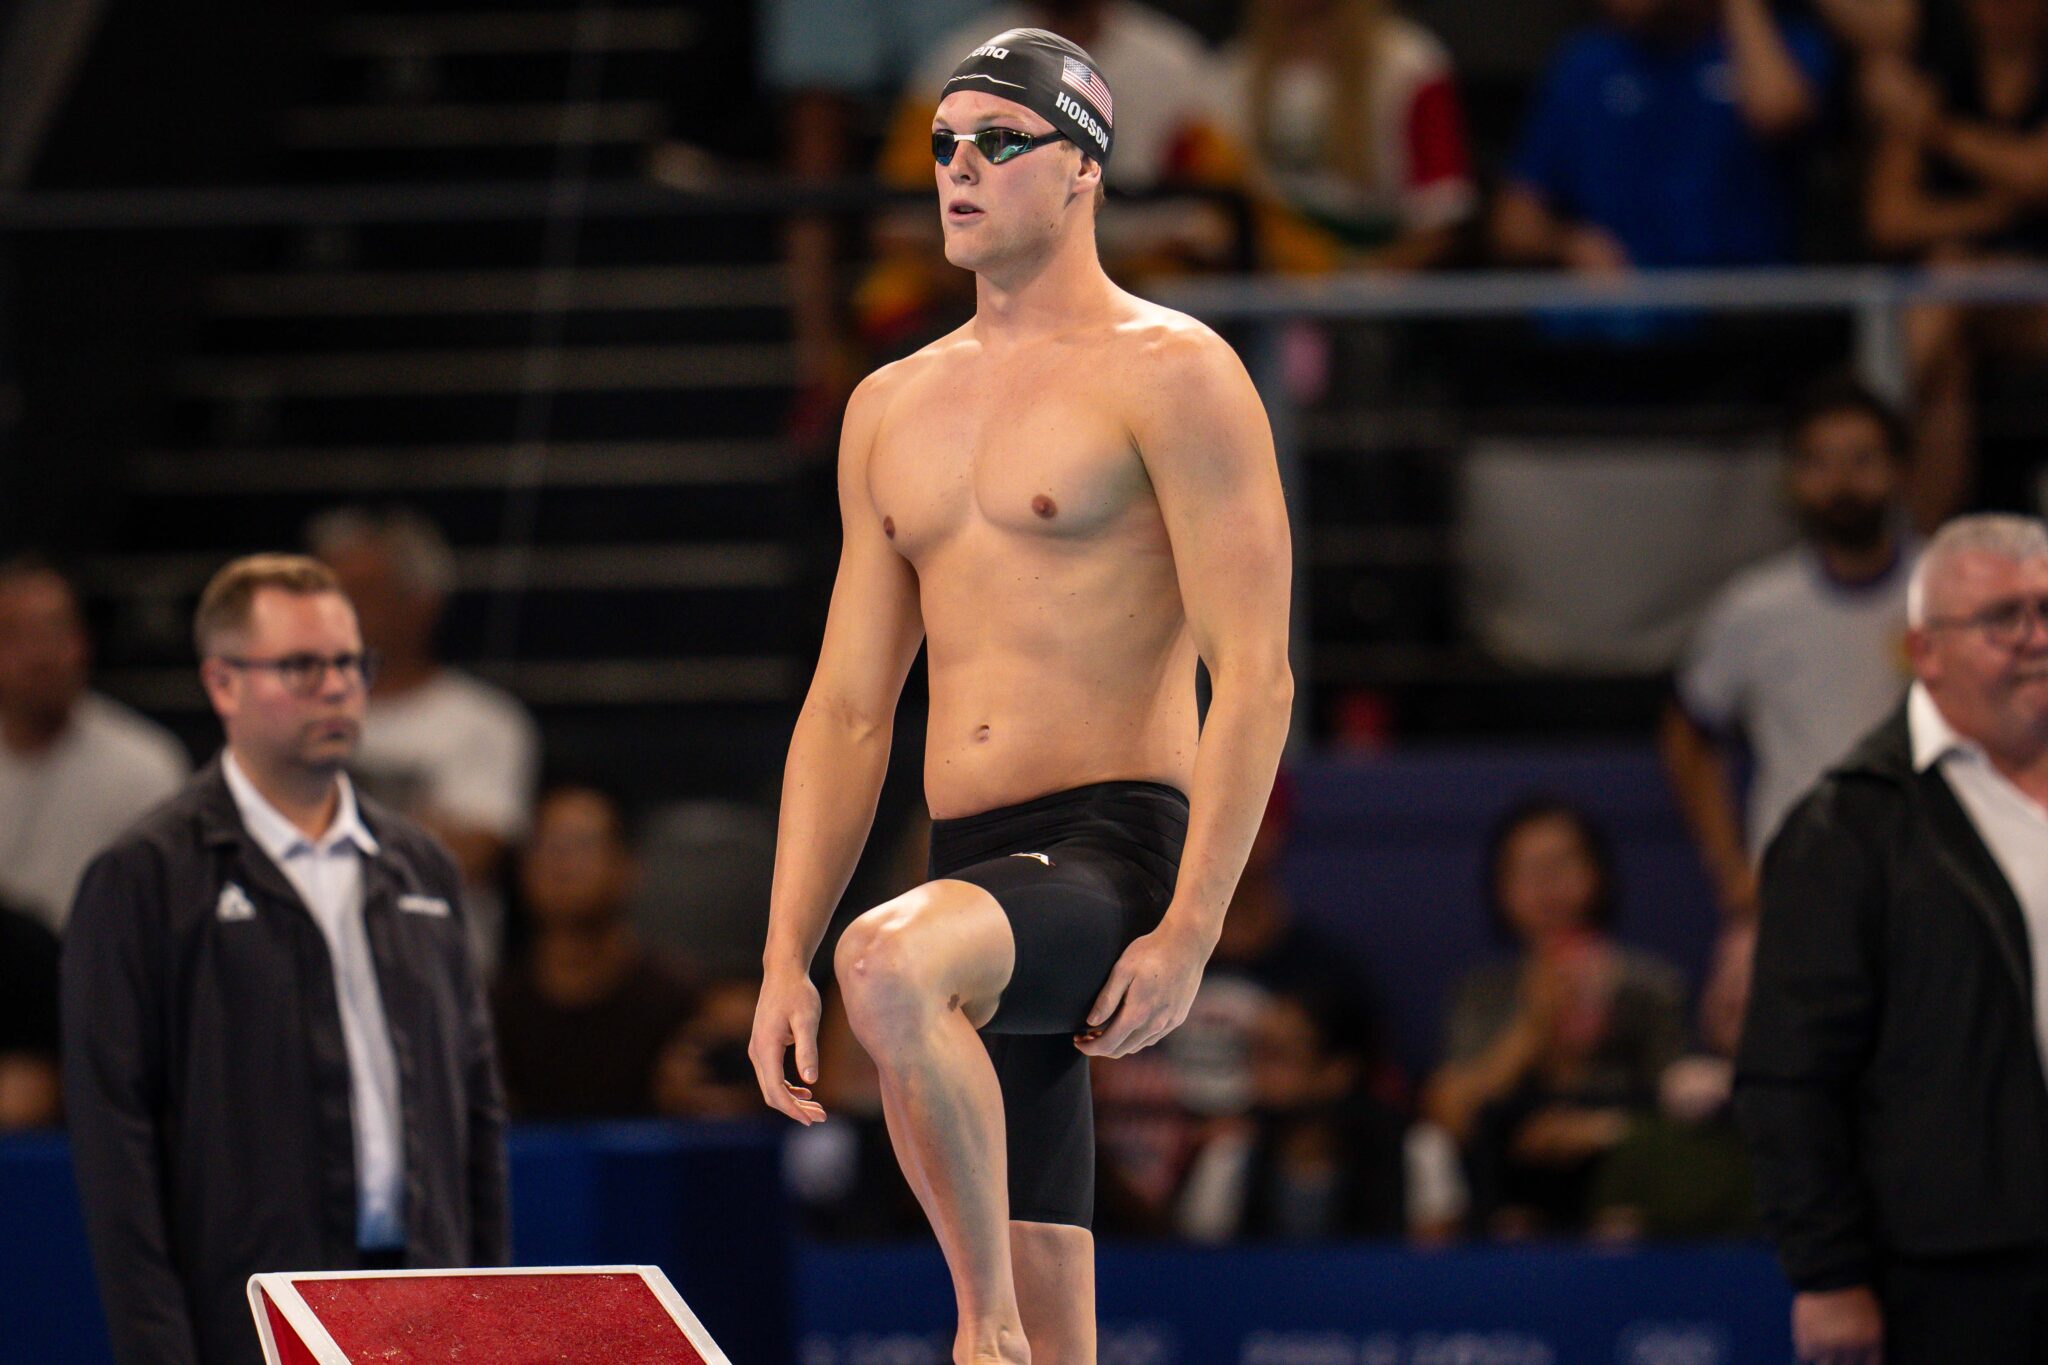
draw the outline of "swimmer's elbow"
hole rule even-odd
[[[894,708],[865,705],[858,698],[814,689],[802,708],[799,723],[834,743],[856,747],[879,745],[886,750],[893,737]]]
[[[1284,648],[1277,651],[1259,651],[1238,657],[1209,663],[1213,693],[1221,695],[1226,692],[1242,696],[1248,701],[1286,713],[1291,710],[1295,691],[1293,675]]]
[[[1268,690],[1269,703],[1274,711],[1282,715],[1291,715],[1295,696],[1295,687],[1291,669],[1283,658]]]

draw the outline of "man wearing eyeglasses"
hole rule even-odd
[[[851,921],[834,954],[848,1020],[878,1066],[891,1141],[949,1262],[959,1307],[955,1360],[1095,1359],[1092,1238],[1094,1152],[1087,1059],[1128,1054],[1155,1043],[1184,1021],[1267,802],[1289,721],[1293,684],[1287,661],[1290,544],[1272,441],[1260,402],[1235,354],[1206,327],[1119,290],[1101,270],[1093,228],[1103,164],[1113,155],[1114,101],[1091,56],[1057,34],[1016,28],[966,53],[943,88],[930,131],[947,260],[975,276],[977,316],[964,327],[866,379],[848,403],[838,472],[844,543],[817,672],[793,734],[786,774],[761,992],[749,1051],[765,1101],[807,1126],[827,1117],[815,1098],[819,995],[806,974],[872,823],[900,692],[921,641],[929,645],[925,796],[934,821],[929,881]],[[1198,661],[1213,682],[1205,727],[1195,707]]]
[[[1795,1292],[1791,1327],[1799,1359],[1833,1365],[2036,1362],[2048,1358],[2048,730],[2048,526],[2028,518],[1986,514],[1952,521],[1927,545],[1908,589],[1909,647],[1916,679],[1903,706],[1798,804],[1764,856],[1759,951],[1737,1075],[1737,1112],[1752,1149],[1762,1209]]]
[[[228,564],[205,589],[194,621],[202,681],[228,740],[219,759],[102,853],[85,872],[67,930],[62,969],[64,1076],[76,1170],[116,1359],[124,1365],[252,1365],[260,1359],[244,1289],[255,1271],[494,1265],[506,1260],[503,1109],[486,1006],[466,938],[458,874],[450,856],[417,826],[355,794],[343,769],[357,743],[373,661],[364,652],[353,609],[326,567],[298,556],[263,555]]]

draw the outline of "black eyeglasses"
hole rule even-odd
[[[1036,136],[1014,129],[999,126],[986,128],[970,133],[956,133],[945,129],[934,130],[932,137],[933,156],[939,165],[950,165],[958,145],[962,141],[971,142],[983,158],[991,164],[999,164],[1049,143],[1068,140],[1065,135],[1057,131]]]
[[[294,653],[275,659],[258,659],[227,656],[219,656],[221,662],[241,670],[274,672],[288,692],[300,697],[310,697],[318,693],[330,669],[338,673],[345,682],[368,689],[376,677],[379,660],[375,653],[367,651],[324,656],[308,652]]]
[[[2048,624],[2048,596],[2034,598],[2016,598],[1996,603],[1970,615],[1928,618],[1928,627],[1965,627],[1981,630],[1989,642],[1998,647],[2009,649],[2018,646],[2030,636],[2036,623]]]

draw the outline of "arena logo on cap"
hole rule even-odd
[[[970,59],[986,56],[998,60],[1006,60],[1010,54],[1009,49],[1005,47],[985,45],[976,49],[968,55]]]

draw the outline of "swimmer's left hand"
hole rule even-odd
[[[1075,1037],[1075,1044],[1084,1054],[1114,1058],[1131,1055],[1162,1040],[1185,1020],[1198,989],[1210,945],[1204,945],[1164,923],[1158,930],[1134,940],[1120,957],[1088,1015],[1088,1029]]]

